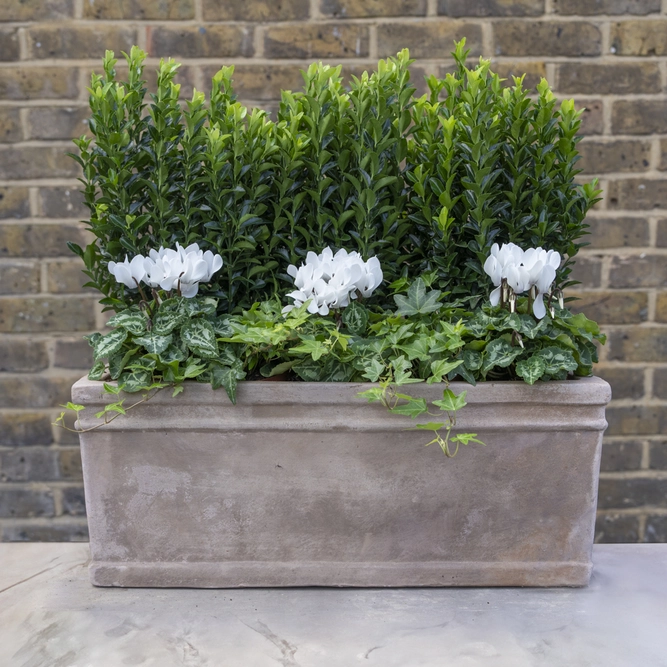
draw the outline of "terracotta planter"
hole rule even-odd
[[[468,406],[459,413],[459,429],[478,433],[487,446],[468,446],[455,459],[446,459],[437,446],[424,447],[426,433],[407,429],[415,423],[355,397],[370,385],[285,382],[246,382],[239,387],[237,406],[232,406],[223,391],[193,383],[175,400],[166,391],[108,426],[80,435],[90,536],[92,582],[98,586],[230,587],[265,586],[583,586],[589,581],[605,405],[611,397],[609,385],[598,377],[530,386],[520,383],[453,384],[454,391],[468,389]],[[105,403],[100,384],[83,379],[73,386],[73,401],[88,406],[81,418],[83,429],[97,423],[92,416]],[[410,385],[410,392],[430,398],[441,397],[440,386]]]

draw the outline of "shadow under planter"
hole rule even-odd
[[[103,428],[80,434],[92,559],[90,570],[92,583],[99,586],[175,587],[353,586],[584,586],[590,579],[600,453],[610,386],[598,377],[529,385],[519,382],[450,385],[456,393],[467,389],[468,405],[457,414],[457,430],[477,433],[487,446],[470,445],[448,460],[436,445],[425,448],[429,432],[408,430],[415,422],[355,396],[371,384],[282,382],[240,382],[237,405],[232,405],[223,390],[213,391],[209,385],[189,383],[176,399],[167,390]],[[73,386],[73,400],[86,406],[79,419],[83,429],[98,423],[93,414],[117,398],[102,394],[102,383],[82,379]],[[410,385],[410,393],[432,400],[442,397],[443,385]]]

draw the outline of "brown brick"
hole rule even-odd
[[[303,24],[296,26],[277,26],[267,28],[265,35],[265,55],[270,58],[340,58],[365,57],[369,55],[369,34],[368,27],[364,25],[337,23],[323,23],[321,24]]]
[[[78,71],[74,68],[52,67],[15,67],[11,68],[0,68],[0,98],[11,100],[38,99],[46,98],[51,99],[76,98],[78,94]]]
[[[589,226],[589,235],[585,237],[591,248],[599,249],[629,247],[640,247],[649,245],[649,227],[647,219],[632,217],[622,217],[618,218],[588,218],[586,221]]]
[[[20,59],[20,51],[18,33],[18,29],[14,28],[4,28],[0,27],[0,61],[15,61]]]
[[[466,37],[466,47],[470,49],[473,57],[482,54],[482,43],[481,26],[456,20],[443,19],[439,21],[382,24],[378,26],[378,52],[381,58],[394,55],[403,48],[408,47],[412,57],[419,59],[424,58],[439,59],[448,58],[454,47],[454,42]]]
[[[610,383],[612,390],[612,397],[614,400],[625,399],[641,399],[644,395],[644,372],[643,368],[614,367],[610,366],[596,365],[595,370],[595,374]]]
[[[667,542],[667,515],[651,515],[647,517],[645,528],[644,542],[651,543],[663,543]]]
[[[43,370],[47,368],[49,364],[48,354],[45,341],[36,341],[22,336],[21,338],[10,338],[6,337],[0,340],[0,372],[35,372]]]
[[[611,478],[600,478],[598,508],[605,509],[635,508],[647,505],[658,507],[667,507],[667,493],[665,493],[665,481],[653,478],[633,478],[627,479]]]
[[[609,351],[608,350],[609,360],[615,360],[631,362],[643,361],[654,362],[667,362],[667,328],[661,327],[633,327],[631,328],[621,329],[610,332],[608,341]]]
[[[86,245],[86,236],[84,231],[80,226],[74,225],[42,224],[38,225],[28,224],[1,224],[0,229],[0,257],[40,257],[73,256],[66,244],[68,240],[83,246]]]
[[[72,385],[78,378],[71,375],[67,376],[53,377],[18,375],[0,375],[0,408],[54,408],[70,400],[70,390]]]
[[[606,513],[598,515],[595,527],[595,543],[635,543],[639,541],[639,517],[633,516]]]
[[[588,317],[602,324],[625,324],[638,323],[646,320],[648,312],[648,296],[646,292],[622,292],[612,291],[578,292],[570,291],[567,296],[577,296],[578,300],[568,303],[573,312],[583,312]]]
[[[195,18],[194,5],[194,0],[94,0],[94,2],[87,1],[83,3],[83,17],[87,19],[118,20],[186,20]]]
[[[80,337],[73,339],[56,339],[55,344],[55,358],[54,365],[57,367],[71,369],[89,369],[92,365],[92,349],[86,340]]]
[[[0,143],[9,143],[23,140],[18,108],[10,107],[0,107]]]
[[[0,493],[0,518],[12,518],[41,517],[39,516],[51,517],[55,515],[55,509],[53,496],[51,491],[43,491],[14,488],[4,488]]]
[[[27,113],[28,139],[64,139],[75,138],[85,134],[89,135],[88,120],[91,111],[86,107],[49,107],[41,108],[28,108]]]
[[[83,272],[84,267],[83,263],[80,259],[75,257],[71,260],[66,260],[51,262],[47,263],[47,287],[49,292],[54,293],[70,293],[87,292],[96,291],[91,288],[84,288],[83,285],[90,280]]]
[[[667,426],[667,406],[627,406],[619,407],[613,406],[606,409],[606,418],[609,424],[606,435],[622,435],[635,437],[641,435],[653,435],[663,433]]]
[[[438,14],[455,17],[474,16],[480,17],[493,16],[538,16],[544,14],[544,0],[476,0],[472,3],[468,0],[438,0]]]
[[[0,332],[12,333],[58,331],[68,332],[73,331],[91,331],[95,326],[95,299],[79,297],[0,297]]]
[[[563,56],[576,57],[601,55],[601,34],[599,28],[593,24],[585,22],[557,22],[549,19],[548,21],[504,21],[493,24],[494,44],[494,54],[506,56]]]
[[[44,217],[55,218],[74,218],[85,219],[89,217],[89,211],[83,202],[83,196],[76,185],[69,187],[60,187],[40,188],[38,192],[39,210],[39,215]]]
[[[38,293],[40,290],[40,266],[38,261],[17,260],[5,261],[0,261],[0,295],[13,294]]]
[[[553,9],[554,13],[565,15],[596,15],[600,14],[619,15],[623,14],[644,15],[652,13],[659,12],[661,8],[661,0],[553,0]]]
[[[0,187],[0,219],[14,218],[18,219],[30,216],[30,209],[28,189],[21,187]]]
[[[557,65],[557,90],[562,93],[573,94],[617,94],[654,93],[661,90],[660,72],[657,62],[628,62],[608,64],[566,62]]]
[[[654,370],[653,385],[653,394],[657,397],[663,399],[667,399],[667,368],[657,368]]]
[[[582,141],[577,148],[582,158],[578,166],[587,174],[600,174],[612,172],[638,172],[648,170],[650,158],[651,145],[648,141],[626,140],[602,141]]]
[[[603,133],[603,103],[601,99],[576,99],[575,104],[576,110],[583,109],[579,133],[584,136],[593,135],[598,135]]]
[[[605,443],[602,448],[601,467],[601,471],[606,472],[620,472],[640,469],[642,456],[643,446],[642,441],[626,441],[609,443]]]
[[[649,468],[656,470],[667,470],[667,441],[649,442]]]
[[[0,21],[27,21],[50,20],[59,20],[72,18],[74,13],[73,8],[74,0],[3,0],[0,3]]]
[[[258,0],[249,1],[245,0],[226,0],[222,3],[218,0],[203,0],[203,16],[206,21],[284,21],[303,19],[307,19],[310,12],[310,4],[309,0]]]
[[[235,91],[240,98],[251,100],[279,100],[282,90],[301,90],[303,86],[303,78],[301,74],[302,65],[265,65],[243,64],[235,66],[233,81]],[[217,66],[203,69],[205,81],[210,81],[219,68]]]
[[[577,256],[570,278],[581,283],[579,287],[583,289],[600,287],[601,277],[601,263],[602,261],[600,257],[582,256]]]
[[[611,51],[617,55],[638,56],[662,56],[667,54],[667,21],[655,18],[649,21],[624,21],[611,25]]]
[[[86,512],[84,490],[82,486],[77,486],[62,489],[62,501],[64,514],[75,516],[85,516]]]
[[[667,286],[667,258],[663,255],[650,255],[640,256],[632,255],[630,256],[618,256],[613,258],[610,273],[609,283],[611,287],[620,288],[649,287]]]
[[[642,134],[667,133],[667,100],[635,99],[637,100],[618,100],[613,102],[612,111],[612,131],[616,134]]]
[[[49,445],[53,439],[50,415],[32,412],[19,412],[17,413],[0,413],[0,445],[9,447],[16,446]]]
[[[427,5],[426,0],[320,0],[320,13],[326,16],[332,16],[336,18],[347,18],[385,16],[425,16]]]
[[[137,41],[136,29],[117,25],[109,25],[105,26],[89,25],[47,26],[27,28],[27,38],[32,56],[37,59],[58,58],[89,58],[94,54],[102,54],[106,48],[119,53],[123,51],[128,52]]]
[[[659,291],[657,295],[656,304],[656,321],[663,323],[667,323],[667,292],[663,291]]]
[[[54,450],[41,447],[33,447],[28,449],[13,450],[0,452],[0,482],[50,481],[59,479],[58,452]]]
[[[523,83],[523,88],[533,90],[542,78],[546,78],[546,65],[543,61],[537,62],[525,62],[527,61],[513,62],[503,61],[492,64],[492,69],[502,78],[506,79],[505,85],[510,86],[514,84],[512,76],[519,77],[525,75]]]
[[[637,178],[611,181],[608,186],[608,200],[610,209],[627,209],[648,210],[656,208],[667,208],[667,180]]]
[[[656,243],[658,247],[667,247],[667,219],[661,219],[657,221],[657,236]]]
[[[81,457],[79,448],[63,449],[59,450],[59,475],[61,479],[76,481],[83,479]]]
[[[26,179],[56,177],[69,177],[78,175],[79,168],[77,164],[64,153],[68,148],[39,146],[29,146],[17,147],[11,146],[0,149],[0,179]]]
[[[205,26],[183,26],[176,28],[162,26],[149,28],[148,45],[148,51],[151,56],[166,57],[219,57],[252,56],[254,51],[253,42],[253,30],[247,27],[232,25],[218,25],[210,24]]]
[[[58,518],[45,523],[39,520],[9,523],[3,527],[2,535],[0,541],[9,542],[87,542],[89,538],[86,519],[76,519],[72,518],[62,519]]]

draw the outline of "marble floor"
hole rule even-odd
[[[103,589],[90,586],[87,571],[88,547],[84,544],[0,544],[0,667],[121,667],[127,665],[205,667],[475,667],[667,667],[667,545],[598,545],[594,551],[595,572],[588,589],[258,589],[214,590],[172,589]]]

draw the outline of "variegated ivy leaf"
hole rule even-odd
[[[147,352],[151,354],[159,354],[165,351],[172,342],[172,335],[159,335],[152,331],[143,336],[133,338],[135,343],[144,347]]]
[[[511,364],[524,350],[519,346],[513,347],[511,343],[501,338],[492,341],[488,343],[483,353],[481,371],[484,376],[492,369],[496,367],[505,368]]]
[[[215,315],[217,307],[218,301],[217,299],[210,297],[185,299],[182,303],[183,312],[189,317],[193,317],[199,315]]]
[[[95,381],[101,380],[104,375],[106,368],[104,362],[100,361],[96,363],[91,369],[88,374],[88,379]]]
[[[236,404],[236,392],[238,380],[245,378],[245,373],[242,368],[240,361],[231,366],[224,365],[216,361],[212,361],[210,365],[211,383],[213,390],[223,386],[232,404]]]
[[[198,355],[205,358],[212,358],[218,356],[218,347],[214,330],[210,322],[200,319],[188,321],[181,329],[181,336],[188,348]]]
[[[517,375],[530,385],[534,384],[537,381],[544,375],[546,368],[546,363],[544,359],[536,355],[534,355],[529,358],[519,361],[516,366],[516,371]]]
[[[134,393],[146,389],[152,385],[152,375],[151,371],[144,369],[134,369],[123,373],[119,380],[119,386],[122,386],[123,391],[130,393]]]
[[[472,371],[477,370],[481,367],[482,363],[482,354],[477,351],[468,349],[463,351],[463,358],[464,364],[467,369]]]
[[[352,335],[358,336],[362,336],[365,334],[367,327],[369,318],[369,314],[366,308],[356,301],[352,301],[343,311],[342,316],[342,321]]]
[[[135,310],[128,309],[118,313],[107,322],[107,325],[114,328],[121,327],[127,330],[134,335],[140,335],[146,331],[147,327],[148,321],[145,315]]]
[[[123,350],[109,358],[109,372],[112,380],[117,380],[120,375],[134,354],[138,352],[139,348],[135,347],[123,353]]]
[[[551,376],[559,375],[563,372],[567,372],[576,370],[578,365],[571,352],[562,348],[555,346],[551,346],[537,351],[534,356],[537,356],[543,360],[545,364],[545,369],[544,373]]]
[[[160,361],[165,364],[169,364],[175,361],[179,362],[184,361],[187,357],[187,353],[185,352],[177,346],[172,344],[165,350],[159,354]]]
[[[102,359],[110,357],[120,350],[128,335],[128,331],[123,328],[117,328],[111,332],[97,339],[93,345],[94,353],[94,360],[98,361]]]
[[[443,399],[432,401],[433,404],[444,411],[450,412],[454,412],[462,408],[466,405],[466,399],[467,391],[462,391],[458,396],[450,389],[445,389],[443,392]]]
[[[153,320],[152,332],[156,334],[165,336],[169,334],[185,320],[185,315],[179,311],[172,311],[168,310],[164,311],[160,309]]]

